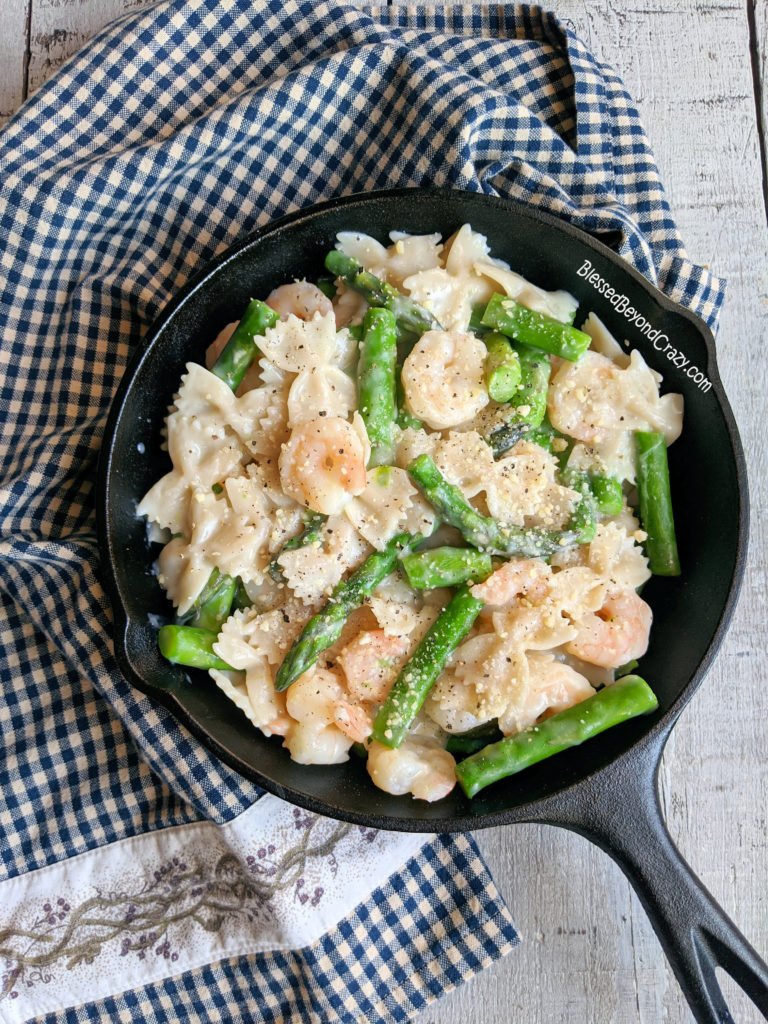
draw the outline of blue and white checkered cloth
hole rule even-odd
[[[110,612],[100,581],[93,498],[95,466],[110,401],[134,347],[170,298],[213,256],[276,216],[333,196],[391,186],[447,185],[512,197],[540,206],[593,233],[620,239],[619,252],[670,296],[716,327],[724,284],[685,258],[637,112],[614,73],[594,59],[570,30],[539,8],[510,5],[429,9],[286,0],[163,0],[108,27],[49,81],[0,132],[0,524],[0,852],[0,884],[117,841],[203,820],[220,824],[233,820],[262,796],[259,790],[229,769],[119,676],[110,640]],[[79,1008],[37,1015],[47,1021],[236,1021],[303,1022],[401,1021],[505,952],[517,941],[514,927],[470,836],[435,838],[310,947],[234,955],[90,1002],[85,990]],[[17,959],[0,923],[0,1019],[21,987],[45,982]]]

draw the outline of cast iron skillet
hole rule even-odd
[[[563,222],[531,208],[482,194],[435,190],[395,190],[338,199],[275,222],[222,255],[187,286],[156,323],[132,361],[111,409],[100,463],[98,505],[103,570],[114,607],[116,652],[122,671],[135,686],[165,706],[224,762],[272,793],[318,813],[374,827],[410,831],[461,831],[518,822],[542,822],[569,828],[590,838],[615,858],[638,891],[698,1021],[731,1021],[714,972],[717,965],[727,970],[768,1017],[768,970],[688,867],[672,843],[661,814],[656,785],[658,763],[669,732],[710,665],[731,617],[744,567],[748,516],[747,484],[743,455],[733,417],[720,383],[711,333],[698,319],[663,296],[605,245]],[[156,627],[171,611],[151,569],[155,555],[135,511],[137,501],[170,465],[159,445],[163,420],[187,361],[201,361],[207,344],[225,324],[237,318],[251,296],[265,296],[274,285],[298,277],[316,277],[338,230],[361,230],[385,240],[391,229],[448,235],[466,221],[489,238],[493,254],[539,285],[570,290],[581,301],[577,322],[594,310],[617,337],[628,340],[664,378],[664,388],[685,395],[684,433],[669,452],[683,574],[677,579],[652,578],[643,594],[655,611],[651,645],[639,669],[658,695],[660,707],[654,715],[627,723],[582,746],[495,785],[469,802],[459,790],[434,806],[375,790],[358,758],[338,767],[303,767],[291,761],[277,738],[264,739],[202,673],[186,672],[163,661],[156,648]],[[640,315],[650,327],[638,329]]]

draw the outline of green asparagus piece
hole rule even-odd
[[[259,351],[255,339],[264,334],[267,329],[274,326],[279,320],[278,314],[259,299],[252,299],[237,327],[212,368],[213,373],[228,384],[232,391],[236,390]]]
[[[627,675],[580,703],[559,713],[520,733],[491,744],[462,761],[456,768],[457,778],[466,795],[471,798],[491,783],[512,775],[544,759],[570,747],[576,746],[609,728],[637,716],[650,713],[658,707],[657,699],[646,682],[636,675]]]
[[[278,691],[284,690],[315,663],[319,655],[338,639],[347,618],[354,609],[360,606],[379,584],[393,569],[401,552],[419,544],[422,536],[402,533],[391,539],[383,550],[374,552],[346,579],[337,584],[325,606],[311,618],[293,644],[277,672],[275,686]]]
[[[411,299],[403,295],[389,283],[382,281],[369,272],[364,270],[357,262],[337,250],[333,250],[327,254],[325,261],[326,269],[364,297],[370,306],[384,307],[392,311],[395,316],[398,332],[398,340],[405,340],[417,338],[428,330],[440,329],[440,325],[431,313]]]
[[[662,433],[637,431],[635,435],[637,459],[637,473],[636,480],[640,506],[640,518],[647,537],[645,548],[651,572],[657,575],[678,576],[681,571],[675,532],[670,486],[666,441]]]
[[[471,545],[479,550],[507,556],[546,557],[577,542],[575,531],[549,531],[532,528],[528,529],[499,523],[494,519],[483,515],[470,505],[459,488],[446,481],[429,455],[421,454],[408,465],[407,470],[416,485],[437,512],[441,520],[457,528]]]
[[[604,515],[616,515],[620,513],[623,507],[623,495],[621,483],[618,479],[600,474],[590,474],[589,479],[591,491],[596,500],[598,510]]]
[[[360,345],[358,368],[358,409],[364,422],[371,445],[369,466],[374,467],[392,463],[394,456],[394,430],[396,411],[396,387],[397,333],[394,313],[390,309],[378,307],[370,307],[365,314],[363,339]]]
[[[278,583],[284,583],[286,580],[279,563],[280,556],[285,552],[308,546],[318,541],[327,518],[325,514],[308,509],[304,514],[304,528],[300,533],[288,540],[269,562],[267,570],[271,578]]]
[[[333,278],[324,276],[317,279],[317,287],[327,298],[332,299],[335,297],[337,291],[335,282]]]
[[[515,417],[493,430],[487,439],[496,460],[515,446],[521,440],[533,442],[553,453],[553,443],[558,434],[543,424],[539,426],[532,426]]]
[[[581,472],[572,472],[561,475],[561,479],[563,483],[580,493],[580,498],[575,508],[568,526],[577,532],[577,543],[582,544],[589,543],[594,539],[597,522],[598,504],[593,493],[589,474]]]
[[[400,559],[410,585],[416,589],[430,589],[448,586],[455,586],[469,581],[478,582],[486,578],[494,570],[490,554],[471,548],[444,547],[407,554]]]
[[[489,328],[483,325],[482,320],[486,307],[486,303],[476,303],[472,307],[469,323],[469,330],[478,336],[482,338],[489,332]]]
[[[567,470],[567,466],[575,444],[574,440],[561,434],[552,427],[553,432],[552,439],[552,452],[557,460],[558,464],[558,470],[561,474]]]
[[[623,494],[620,481],[597,473],[571,470],[567,468],[560,471],[559,479],[562,484],[578,491],[581,497],[569,526],[577,530],[580,536],[579,543],[588,543],[593,539],[596,527],[597,514],[617,515],[623,507]]]
[[[237,585],[236,580],[214,568],[208,580],[189,613],[177,620],[177,624],[190,626],[218,632],[221,625],[228,617],[233,603]]]
[[[449,734],[444,748],[451,754],[462,756],[468,756],[504,737],[499,728],[497,718],[465,732]]]
[[[467,587],[461,587],[454,595],[419,644],[414,653],[399,674],[385,702],[379,710],[374,721],[372,738],[390,748],[399,747],[405,738],[430,689],[444,668],[448,658],[467,634],[483,606],[483,602],[472,595]]]
[[[522,343],[513,343],[512,347],[517,354],[521,364],[521,381],[518,389],[509,402],[516,410],[518,415],[525,422],[535,427],[541,425],[546,416],[547,395],[551,369],[550,358],[537,349]]]
[[[482,515],[467,502],[460,488],[446,481],[430,456],[424,453],[415,458],[407,467],[408,474],[422,493],[437,512],[440,519],[457,528],[473,547],[482,550],[494,550],[499,541],[499,525],[493,520]]]
[[[243,610],[252,607],[253,603],[241,578],[238,576],[236,582],[236,587],[232,605],[232,611]]]
[[[175,624],[162,626],[158,634],[158,644],[161,654],[169,661],[175,664],[203,669],[212,669],[231,670],[231,666],[216,655],[212,649],[218,635],[216,631],[189,626]]]
[[[589,335],[571,326],[546,315],[529,309],[512,298],[497,293],[490,299],[482,320],[483,324],[496,330],[513,339],[570,361],[577,361],[589,347],[591,340]]]
[[[533,433],[545,420],[548,388],[551,370],[550,357],[526,344],[511,343],[511,347],[517,355],[521,370],[521,377],[519,385],[509,400],[509,416],[506,422],[493,430],[488,438],[495,457],[499,457],[512,447],[525,435]]]
[[[491,399],[498,402],[509,402],[516,393],[521,381],[521,365],[519,356],[506,337],[498,332],[489,332],[483,339],[487,352],[484,368],[486,388]]]

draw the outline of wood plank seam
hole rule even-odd
[[[22,69],[22,102],[27,100],[29,93],[29,71],[31,60],[31,40],[32,8],[33,0],[28,0],[25,24],[25,45]]]
[[[766,112],[763,101],[761,58],[756,19],[756,8],[757,0],[746,0],[746,9],[749,34],[749,44],[757,127],[760,157],[762,172],[762,188],[766,223],[768,223],[768,147],[766,143],[765,122]]]

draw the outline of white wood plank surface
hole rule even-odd
[[[5,5],[0,12],[0,126],[15,112],[25,99],[26,67],[28,59],[28,20],[30,0],[5,0]]]
[[[768,240],[753,71],[758,70],[764,134],[768,129],[767,71],[768,7],[764,0],[552,0],[551,7],[574,28],[596,54],[618,70],[640,109],[667,188],[669,200],[691,257],[730,280],[718,343],[721,374],[742,433],[750,474],[752,521],[749,567],[732,627],[707,678],[673,734],[661,770],[662,799],[673,836],[693,868],[763,956],[768,956],[768,769],[766,725],[768,718],[768,631],[766,627],[768,470],[764,424],[768,387],[763,349],[768,341]],[[523,933],[523,944],[505,960],[421,1013],[418,1024],[686,1024],[693,1019],[636,896],[609,857],[580,837],[543,826],[518,826],[478,833],[480,844]],[[0,7],[0,115],[6,116],[107,20],[151,0],[4,0]],[[746,999],[728,986],[738,1024],[761,1019]],[[756,63],[750,60],[750,26]]]
[[[33,92],[70,56],[79,49],[102,27],[130,9],[136,9],[148,4],[131,0],[89,0],[85,4],[79,0],[31,0],[29,78],[29,94]]]

